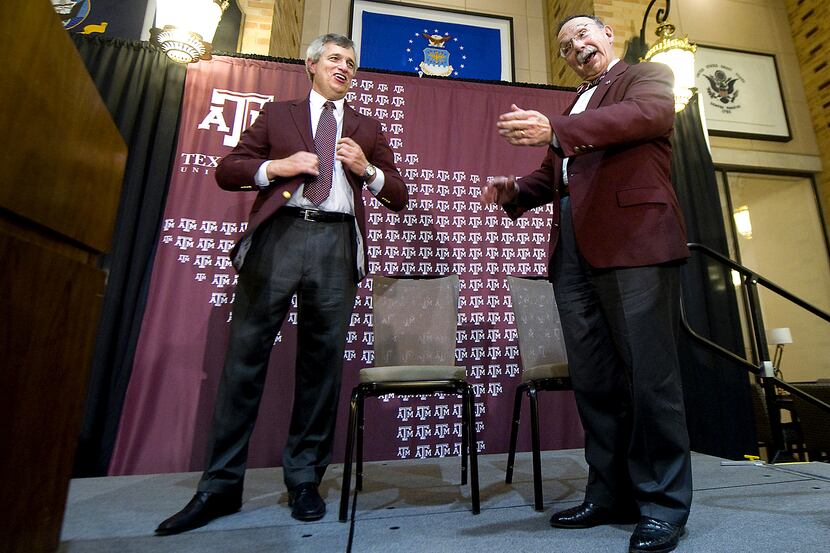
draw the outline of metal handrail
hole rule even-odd
[[[816,307],[753,271],[712,249],[702,244],[696,243],[687,243],[689,249],[693,251],[700,251],[703,253],[747,277],[752,279],[755,283],[759,284],[812,313],[830,323],[830,314]]]
[[[773,366],[770,359],[757,288],[759,285],[812,313],[825,321],[830,323],[830,314],[816,307],[735,261],[699,243],[688,243],[689,250],[698,251],[725,266],[739,273],[742,277],[742,284],[745,288],[749,311],[748,315],[752,328],[754,352],[757,358],[758,364],[734,353],[694,331],[689,324],[681,296],[680,314],[682,325],[689,335],[696,341],[737,363],[761,378],[776,455],[769,457],[774,460],[785,449],[780,414],[776,401],[777,397],[775,387],[780,388],[804,400],[830,414],[830,405],[774,376]]]

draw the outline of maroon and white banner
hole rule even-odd
[[[492,175],[524,174],[538,167],[545,153],[544,148],[516,148],[499,138],[495,126],[498,115],[509,110],[512,103],[547,113],[562,113],[573,94],[554,90],[440,80],[360,72],[346,99],[354,109],[381,120],[410,193],[409,209],[397,214],[386,210],[368,192],[364,194],[368,217],[369,277],[361,283],[348,336],[334,462],[342,461],[349,395],[361,368],[373,365],[371,296],[372,274],[401,275],[459,274],[461,280],[456,361],[467,368],[468,380],[474,385],[479,452],[496,453],[507,450],[514,389],[520,381],[520,356],[505,275],[546,275],[550,206],[528,213],[514,223],[499,210],[478,203],[481,185]],[[265,61],[219,57],[188,66],[177,154],[142,327],[110,472],[114,475],[201,470],[213,404],[224,357],[236,277],[227,254],[243,230],[254,193],[223,192],[215,183],[214,172],[219,159],[230,151],[267,101],[304,97],[311,88],[303,66]],[[460,401],[456,396],[388,397],[367,401],[366,460],[446,457],[460,453]],[[249,467],[278,466],[287,432],[294,384],[296,313],[293,309],[275,342],[263,401],[250,450]],[[582,447],[582,431],[570,392],[552,392],[541,395],[543,449]],[[522,426],[519,449],[529,449],[529,425]]]

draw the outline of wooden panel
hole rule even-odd
[[[0,443],[4,452],[0,457],[0,474],[8,475],[0,500],[0,551],[36,553],[57,550],[63,514],[83,407],[83,403],[101,298],[104,288],[104,274],[98,270],[14,237],[0,233],[0,257],[6,266],[0,274],[0,354],[4,360],[0,380]]]
[[[121,188],[110,183],[121,182],[126,153],[126,147],[68,35],[64,30],[50,3],[43,0],[12,0],[13,9],[6,1],[4,9],[15,16],[0,18],[0,36],[5,37],[8,48],[4,57],[3,77],[0,81],[0,127],[3,136],[0,147],[0,206],[33,222],[49,228],[97,252],[108,250]]]
[[[82,413],[89,370],[106,275],[95,266],[99,254],[108,250],[120,195],[126,148],[82,61],[49,2],[14,0],[3,5],[14,17],[0,18],[0,31],[5,40],[4,73],[0,83],[0,125],[3,137],[0,148],[0,257],[5,265],[0,278],[0,423],[0,471],[8,480],[0,489],[0,552],[42,553],[57,550]]]

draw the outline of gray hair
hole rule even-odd
[[[590,14],[577,14],[566,17],[559,22],[557,30],[557,35],[561,30],[562,28],[567,22],[577,18],[588,18],[592,20],[596,23],[598,27],[603,28],[605,24],[602,19],[597,16]]]
[[[330,33],[319,36],[313,40],[306,50],[306,62],[317,63],[318,62],[325,48],[326,44],[333,43],[342,48],[355,50],[354,42],[350,38],[338,34]],[[312,76],[306,63],[306,69],[309,80],[313,80]]]

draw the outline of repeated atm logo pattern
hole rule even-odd
[[[369,275],[359,286],[345,352],[345,370],[351,374],[374,363],[371,302],[372,274],[399,275],[459,274],[461,284],[457,332],[456,363],[465,366],[476,395],[475,408],[479,451],[487,450],[487,405],[514,388],[520,371],[518,343],[505,275],[543,275],[547,273],[547,245],[551,215],[550,206],[529,213],[512,223],[499,209],[479,203],[480,188],[488,177],[451,167],[430,167],[419,152],[408,149],[405,139],[408,119],[415,116],[407,111],[404,86],[357,78],[346,99],[355,110],[380,120],[410,194],[409,209],[397,214],[384,209],[373,196],[365,193]],[[221,220],[178,217],[163,220],[160,255],[174,256],[182,271],[189,273],[203,298],[214,308],[226,310],[229,323],[237,275],[230,263],[229,252],[248,224],[243,220]],[[393,455],[399,458],[422,458],[458,455],[461,443],[460,398],[440,395],[408,398],[388,396],[381,398],[395,414],[396,426],[386,441],[394,443]],[[245,125],[251,124],[267,97],[258,93],[215,90],[199,129],[222,133],[224,145],[235,145]],[[213,185],[213,171],[220,158],[214,154],[181,152],[177,170],[205,176],[205,186]],[[292,309],[286,323],[296,325],[296,311]],[[276,348],[282,340],[282,332],[275,341]]]

